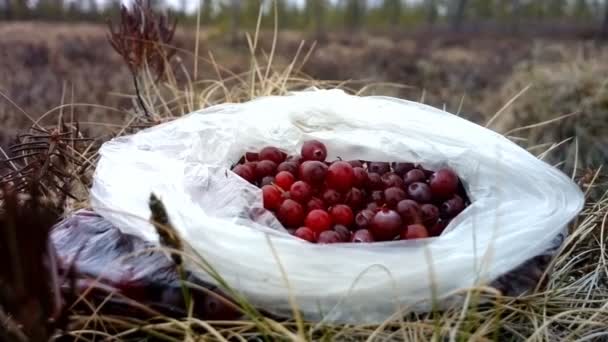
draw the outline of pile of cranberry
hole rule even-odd
[[[410,163],[373,162],[356,160],[326,162],[327,150],[324,144],[316,140],[309,140],[302,145],[301,156],[287,154],[275,147],[265,147],[258,153],[248,152],[231,170],[241,177],[262,189],[264,207],[273,212],[281,223],[295,236],[313,243],[366,242],[416,239],[438,236],[452,219],[462,211],[469,203],[459,178],[451,169],[447,168],[431,171]]]

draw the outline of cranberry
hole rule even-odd
[[[295,181],[295,177],[290,172],[286,171],[280,171],[275,177],[275,184],[281,188],[286,191],[289,191],[292,185]]]
[[[284,161],[286,157],[285,153],[279,150],[278,148],[269,146],[264,148],[260,151],[259,155],[259,159],[262,160],[267,160],[272,161],[277,165]]]
[[[268,185],[272,185],[273,182],[274,184],[274,177],[272,176],[266,176],[265,178],[264,176],[260,182],[260,186],[262,187]]]
[[[331,208],[330,213],[334,223],[337,224],[347,226],[347,227],[352,225],[354,220],[354,215],[351,208],[346,205],[342,204],[338,204]]]
[[[327,150],[324,144],[316,140],[310,140],[303,143],[303,145],[301,149],[301,153],[303,160],[308,160],[325,161],[327,154]]]
[[[361,167],[355,167],[353,168],[354,180],[354,186],[361,188],[365,186],[368,180],[368,173]]]
[[[327,171],[326,180],[327,185],[331,188],[338,190],[340,192],[345,192],[353,187],[354,180],[354,172],[352,167],[349,163],[342,161],[338,161],[333,163],[329,167]]]
[[[337,204],[341,202],[342,197],[340,193],[333,189],[327,189],[321,194],[322,199],[327,205],[331,206]]]
[[[409,224],[420,223],[421,219],[421,209],[417,202],[412,200],[406,199],[399,202],[396,207],[396,210],[399,214],[403,220],[404,224],[408,225]]]
[[[425,226],[430,227],[431,227],[436,223],[439,218],[439,210],[435,205],[429,204],[424,204],[420,207],[422,216],[422,222]]]
[[[398,203],[403,200],[406,199],[406,195],[405,191],[398,187],[391,187],[384,190],[384,199],[387,205],[392,208],[395,208]]]
[[[352,160],[347,162],[354,168],[363,168],[363,163],[359,160]]]
[[[282,224],[288,227],[298,227],[303,223],[305,214],[302,206],[297,202],[291,199],[286,199],[280,206],[277,212],[277,217]]]
[[[289,172],[293,175],[297,175],[298,171],[298,162],[286,161],[281,163],[280,163],[277,168],[277,172],[285,171]]]
[[[392,240],[398,235],[402,225],[402,221],[399,215],[396,211],[384,208],[377,212],[371,222],[370,230],[375,240],[384,241]]]
[[[425,183],[420,182],[416,182],[409,185],[407,191],[408,197],[420,203],[427,203],[431,201],[432,197],[431,191],[429,186]]]
[[[342,242],[340,236],[337,232],[329,230],[330,231],[324,231],[320,233],[318,238],[317,241],[319,244],[325,244],[338,243]]]
[[[263,160],[256,163],[256,168],[255,172],[257,177],[261,179],[262,178],[266,176],[274,176],[275,172],[276,172],[277,164],[274,162],[270,160]]]
[[[375,203],[379,205],[381,205],[383,204],[385,199],[384,196],[384,192],[381,190],[375,190],[370,193],[370,200]]]
[[[460,196],[454,195],[452,198],[442,203],[440,207],[440,216],[443,218],[452,218],[456,216],[465,209],[464,202]]]
[[[295,231],[294,235],[299,238],[312,243],[316,242],[316,237],[314,231],[307,227],[300,227]]]
[[[402,163],[398,163],[394,164],[393,168],[395,173],[400,176],[402,177],[405,176],[406,173],[413,169],[414,169],[415,165],[412,163],[408,163],[400,162]]]
[[[366,209],[368,209],[374,212],[377,212],[380,208],[380,206],[375,202],[370,202],[366,207]]]
[[[238,164],[240,165],[236,165],[232,171],[239,176],[252,184],[255,180],[255,171],[250,165],[242,164]]]
[[[262,187],[263,201],[264,208],[271,210],[277,210],[280,206],[283,200],[282,195],[279,189],[272,185],[266,185]]]
[[[309,212],[306,216],[304,221],[305,225],[317,233],[330,229],[332,225],[332,221],[331,216],[324,210],[316,209]]]
[[[440,236],[444,229],[446,228],[450,221],[448,220],[441,220],[434,224],[430,229],[429,227],[428,231],[430,236]]]
[[[384,185],[381,176],[377,173],[368,173],[367,177],[368,177],[367,183],[366,184],[366,188],[369,190],[379,190],[383,189]]]
[[[291,186],[289,190],[291,194],[291,198],[301,203],[305,203],[311,198],[312,194],[312,190],[311,186],[307,183],[303,181],[295,181]]]
[[[367,209],[365,209],[361,211],[355,216],[355,225],[360,228],[368,228],[371,223],[371,222],[375,215],[374,211]]]
[[[351,239],[351,233],[349,229],[346,226],[337,224],[333,228],[333,230],[339,235],[342,242],[349,242]]]
[[[427,229],[423,225],[419,224],[415,224],[413,225],[409,225],[406,229],[402,231],[401,235],[401,239],[408,239],[406,240],[414,239],[418,239],[430,237],[429,236]]]
[[[380,174],[381,175],[390,172],[390,164],[386,162],[370,162],[368,166],[368,171],[374,173]]]
[[[322,184],[325,178],[328,168],[323,162],[317,161],[306,161],[300,165],[299,170],[299,175],[300,179],[307,182],[307,183],[316,185],[318,184]]]
[[[402,177],[401,177],[395,173],[391,172],[385,174],[381,177],[383,184],[385,188],[396,187],[402,188],[404,186],[404,182]]]
[[[362,229],[355,231],[351,239],[351,242],[356,243],[370,243],[375,241],[372,235],[369,230],[365,229]]]
[[[450,169],[445,168],[437,171],[429,178],[429,184],[433,195],[437,198],[444,199],[452,197],[456,192],[458,188],[458,184],[459,180],[456,174]]]
[[[426,177],[423,171],[422,171],[418,169],[414,169],[407,172],[404,177],[404,185],[407,186],[415,182],[421,182],[425,181]]]
[[[245,155],[245,160],[248,161],[258,161],[259,159],[259,155],[258,153],[250,152],[246,152]]]
[[[357,209],[361,208],[365,203],[365,195],[362,191],[357,188],[353,188],[347,192],[344,199],[344,203],[352,208],[356,210]]]
[[[307,210],[310,211],[317,209],[321,209],[324,210],[326,209],[325,205],[323,201],[315,197],[314,197],[310,199],[307,204]]]

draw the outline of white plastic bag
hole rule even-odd
[[[148,199],[152,191],[163,199],[172,221],[184,240],[209,261],[228,283],[241,292],[255,305],[274,314],[291,315],[289,293],[293,294],[298,307],[307,319],[335,322],[368,323],[383,321],[400,309],[427,310],[434,295],[441,299],[457,289],[491,281],[545,250],[582,208],[584,196],[569,178],[500,135],[456,116],[422,104],[386,97],[356,97],[337,90],[310,90],[283,96],[264,97],[246,103],[218,105],[132,135],[115,139],[103,145],[91,192],[93,208],[124,231],[157,242],[157,235],[149,222]],[[323,141],[328,147],[329,158],[416,162],[431,170],[446,165],[457,170],[473,203],[451,223],[440,237],[417,241],[400,241],[362,245],[358,244],[316,245],[301,241],[286,233],[272,215],[266,216],[268,227],[253,222],[248,215],[250,209],[262,207],[260,190],[228,170],[245,152],[272,145],[295,153],[304,141],[312,138]],[[199,271],[199,276],[207,280],[211,278]]]

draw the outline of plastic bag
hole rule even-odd
[[[146,130],[131,136],[121,137],[104,144],[91,191],[93,207],[121,229],[153,241],[159,241],[154,229],[146,220],[150,213],[146,202],[152,191],[163,199],[172,221],[184,240],[212,264],[228,283],[241,292],[255,305],[277,315],[291,315],[290,294],[306,319],[333,322],[364,323],[382,322],[398,310],[429,310],[433,299],[441,300],[457,289],[488,283],[548,249],[567,224],[583,207],[583,195],[576,185],[561,172],[536,158],[501,135],[443,111],[421,104],[388,97],[361,97],[349,95],[339,90],[314,90],[265,97],[241,104],[221,104]],[[419,163],[429,170],[447,166],[457,170],[473,203],[449,224],[440,237],[422,240],[385,242],[366,245],[352,244],[314,245],[289,235],[272,216],[264,216],[265,224],[251,218],[251,211],[262,207],[260,190],[231,172],[230,167],[247,151],[271,145],[296,153],[304,140],[313,138],[323,141],[329,150],[328,161],[336,158],[381,161],[405,161]],[[201,278],[212,280],[199,270]]]

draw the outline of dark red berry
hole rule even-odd
[[[341,202],[342,197],[340,193],[333,189],[327,189],[322,193],[321,197],[324,202],[325,203],[329,206],[332,206]]]
[[[401,162],[403,163],[398,163],[394,164],[393,168],[395,173],[400,176],[402,177],[408,172],[413,169],[414,169],[415,165],[412,163],[407,163]]]
[[[351,242],[356,243],[370,243],[375,241],[372,235],[369,230],[365,229],[361,229],[354,232],[351,239]]]
[[[436,223],[439,218],[439,210],[435,205],[429,204],[424,204],[419,208],[421,209],[422,223],[427,227],[432,227]]]
[[[360,211],[355,217],[355,225],[360,228],[367,228],[370,226],[371,222],[375,215],[375,212],[371,210],[367,209]]]
[[[259,155],[259,159],[262,160],[268,160],[272,161],[277,165],[284,161],[286,157],[286,154],[277,148],[276,147],[268,146],[269,147],[265,147],[260,151]]]
[[[425,183],[420,182],[416,182],[411,184],[407,188],[407,194],[409,198],[414,200],[420,203],[426,203],[430,202],[432,198],[432,194],[429,186]]]
[[[430,236],[440,236],[444,229],[446,228],[450,221],[448,220],[440,220],[427,230]]]
[[[266,176],[274,176],[276,172],[276,170],[277,164],[274,162],[270,160],[262,160],[256,163],[256,168],[255,172],[257,177],[260,179]]]
[[[327,171],[326,178],[326,182],[329,187],[335,189],[340,192],[345,192],[352,188],[354,183],[354,172],[352,166],[347,162],[341,161],[337,161],[330,165]]]
[[[351,233],[349,229],[346,226],[337,224],[333,228],[333,230],[339,235],[342,242],[350,242],[351,238]]]
[[[384,186],[381,176],[377,173],[368,173],[367,177],[368,177],[366,185],[367,190],[381,190],[385,187]]]
[[[450,169],[445,168],[437,171],[429,178],[429,183],[432,193],[435,198],[444,199],[452,197],[456,192],[458,188],[458,184],[459,180],[456,174]]]
[[[370,193],[370,200],[375,203],[379,205],[383,205],[385,201],[384,195],[384,191],[380,190],[375,190]]]
[[[384,208],[377,212],[371,222],[370,231],[375,239],[375,240],[380,241],[384,241],[393,240],[399,233],[402,225],[402,221],[399,215],[396,211]]]
[[[319,234],[317,241],[320,244],[325,244],[338,243],[342,242],[340,236],[337,232],[330,230],[326,231],[324,231]]]
[[[392,208],[395,208],[399,202],[405,199],[406,199],[406,194],[404,190],[399,187],[391,187],[384,190],[384,199],[387,205]]]
[[[353,168],[354,180],[354,186],[361,188],[365,187],[368,181],[368,174],[366,170],[361,167],[355,167]]]
[[[424,182],[426,178],[424,172],[418,169],[414,169],[407,172],[404,177],[404,185],[407,186],[415,182]]]
[[[335,224],[343,225],[348,227],[352,225],[354,220],[354,214],[349,206],[343,204],[339,204],[332,207],[330,211],[331,216]]]
[[[277,170],[278,172],[285,171],[289,172],[294,176],[298,174],[298,162],[286,161],[278,165]]]
[[[374,212],[377,212],[380,208],[380,206],[375,202],[370,202],[366,207],[366,209],[368,209]]]
[[[281,192],[278,188],[272,185],[266,185],[262,187],[263,199],[263,204],[265,209],[272,210],[277,210],[280,206],[283,200]]]
[[[289,191],[292,185],[295,181],[295,179],[294,175],[287,171],[280,171],[275,177],[275,184],[281,188],[286,191]]]
[[[301,226],[304,220],[305,213],[303,207],[297,202],[291,199],[286,199],[280,206],[277,212],[277,217],[284,226],[289,227],[296,227]]]
[[[417,239],[425,238],[429,237],[429,235],[427,230],[424,225],[419,224],[415,224],[413,225],[409,225],[406,229],[402,231],[401,235],[401,239],[408,239],[406,240]]]
[[[324,210],[315,209],[309,212],[306,216],[304,221],[305,225],[314,231],[314,232],[319,233],[330,229],[332,225],[332,220],[330,215]]]
[[[312,197],[307,203],[307,210],[310,211],[317,209],[325,210],[326,209],[325,205],[323,201],[315,197]]]
[[[365,203],[365,196],[363,192],[357,188],[353,188],[347,192],[344,198],[344,203],[352,208],[356,210],[357,209],[362,208]]]
[[[456,216],[463,211],[465,207],[464,202],[460,196],[454,195],[453,197],[446,201],[441,204],[440,209],[440,216],[443,218],[452,218]]]
[[[421,222],[421,209],[418,203],[412,200],[406,199],[399,202],[396,207],[396,211],[398,212],[401,217],[404,224],[406,225],[413,224]]]
[[[376,173],[380,175],[382,175],[388,172],[390,172],[390,164],[386,162],[370,162],[368,165],[368,171],[371,173]]]
[[[312,243],[316,242],[316,237],[314,231],[307,227],[300,227],[295,231],[294,235],[299,238]]]
[[[262,187],[266,185],[272,185],[270,184],[274,183],[274,177],[272,176],[266,176],[265,178],[264,176],[260,182],[260,186]]]
[[[310,160],[325,161],[327,154],[327,150],[324,144],[316,140],[309,140],[304,143],[301,149],[301,153],[303,160]]]
[[[356,167],[363,168],[363,163],[359,160],[352,160],[347,162],[354,168],[358,168]]]
[[[291,198],[301,203],[305,203],[311,198],[312,194],[312,190],[311,186],[307,183],[303,181],[295,181],[291,186],[289,190],[291,194]]]
[[[404,186],[404,182],[402,177],[401,177],[395,173],[391,172],[390,172],[381,176],[383,183],[383,184],[385,188],[396,187],[402,188]]]
[[[245,155],[245,160],[248,161],[258,161],[259,159],[259,155],[258,153],[250,152],[246,152]]]
[[[323,162],[317,161],[306,161],[300,164],[299,171],[299,178],[304,181],[312,185],[316,185],[321,184],[324,182],[328,168]]]
[[[232,171],[242,178],[251,183],[255,182],[256,177],[255,176],[255,171],[251,166],[244,164],[238,164],[240,165],[236,165]]]

